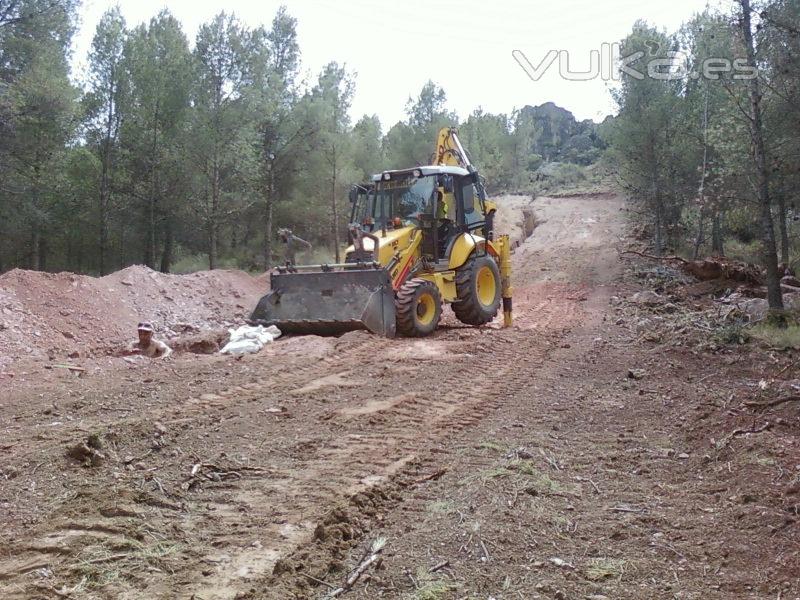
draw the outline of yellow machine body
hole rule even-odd
[[[272,292],[263,298],[251,317],[251,322],[275,325],[288,332],[325,334],[363,328],[392,337],[397,333],[410,336],[423,336],[432,333],[438,325],[443,304],[451,304],[458,319],[467,324],[479,326],[492,321],[502,305],[504,326],[512,325],[510,244],[508,236],[494,236],[492,230],[496,204],[486,199],[482,182],[461,145],[454,128],[445,128],[439,131],[432,165],[374,175],[372,183],[351,191],[353,207],[350,229],[351,245],[345,249],[346,262],[340,265],[317,265],[279,269],[272,277]]]

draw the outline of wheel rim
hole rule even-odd
[[[476,280],[476,290],[478,299],[483,306],[492,306],[496,296],[497,286],[493,271],[487,266],[483,266],[479,271]]]
[[[435,318],[436,308],[436,304],[432,295],[428,293],[423,293],[418,299],[416,311],[417,320],[420,325],[426,326],[431,324]]]

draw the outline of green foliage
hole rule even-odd
[[[758,325],[751,330],[752,337],[773,348],[784,350],[800,350],[800,326],[795,319],[789,324],[762,323]]]
[[[712,333],[712,340],[719,345],[742,345],[748,343],[753,336],[751,332],[745,324],[736,323],[718,328]]]
[[[589,564],[586,570],[586,577],[591,581],[601,581],[607,579],[618,579],[624,575],[626,568],[626,561],[620,559],[608,558],[593,558],[589,560]]]
[[[446,109],[446,92],[432,81],[428,81],[415,99],[409,98],[406,104],[407,121],[399,123],[390,129],[384,142],[385,155],[390,168],[400,168],[413,166],[417,164],[427,164],[434,150],[432,145],[438,131],[442,127],[452,126],[458,123],[457,116]]]
[[[415,585],[416,589],[412,592],[403,595],[404,600],[444,600],[451,597],[458,590],[458,586],[452,582],[442,578],[437,574],[431,573],[426,567],[418,567],[416,572]]]
[[[578,165],[567,163],[549,163],[536,170],[537,181],[540,181],[543,189],[558,189],[575,186],[587,180],[585,169]]]
[[[289,227],[315,247],[305,259],[322,262],[335,261],[343,246],[349,213],[348,188],[382,170],[428,163],[439,127],[459,126],[461,138],[492,193],[513,189],[544,189],[537,180],[555,160],[552,187],[581,180],[582,169],[561,163],[586,164],[595,160],[603,146],[594,123],[578,123],[570,113],[551,104],[524,108],[509,115],[475,110],[462,124],[448,107],[446,91],[430,80],[407,102],[405,119],[383,131],[377,116],[363,116],[353,124],[349,116],[356,78],[346,67],[331,61],[311,82],[302,80],[296,21],[285,7],[277,9],[270,27],[247,28],[233,15],[221,12],[200,27],[191,45],[178,21],[165,9],[147,22],[129,29],[118,8],[110,8],[97,23],[80,91],[68,81],[68,54],[76,18],[76,0],[0,0],[0,200],[6,218],[0,220],[0,271],[16,266],[104,273],[136,262],[166,271],[238,266],[247,269],[264,269],[281,259],[273,238],[278,227]]]
[[[485,177],[488,183],[487,189],[489,193],[508,187],[513,178],[515,165],[512,160],[514,144],[514,137],[509,120],[506,115],[495,115],[486,113],[478,109],[470,115],[465,123],[460,127],[459,132],[464,146],[470,153],[471,160],[480,167],[481,174]]]
[[[383,156],[381,125],[377,115],[369,116],[365,115],[354,125],[352,133],[352,149],[353,163],[363,181],[367,181],[371,175],[380,171],[386,165]]]
[[[775,227],[781,262],[790,263],[795,255],[791,240],[798,235],[792,216],[800,172],[800,89],[797,85],[800,62],[800,44],[797,37],[800,21],[797,0],[769,0],[759,7],[759,22],[755,28],[755,60],[759,67],[761,135],[765,141],[766,193],[759,191],[756,128],[749,80],[743,77],[748,60],[741,1],[730,4],[732,14],[707,10],[697,15],[672,36],[643,23],[637,23],[622,43],[622,55],[641,50],[647,58],[667,58],[674,49],[683,53],[673,64],[673,78],[666,80],[625,75],[614,95],[620,114],[599,126],[599,134],[610,146],[606,158],[633,200],[640,204],[642,217],[652,226],[654,251],[685,248],[689,255],[725,254],[768,265],[776,259],[764,250],[771,246]],[[726,60],[739,68],[709,72],[708,67],[718,68]]]
[[[16,17],[0,12],[0,66],[0,88],[2,100],[0,104],[0,165],[1,197],[5,214],[0,223],[0,269],[7,262],[27,261],[33,268],[47,268],[47,242],[52,232],[61,230],[56,216],[63,210],[62,196],[67,186],[64,170],[67,154],[67,144],[76,133],[78,92],[69,82],[66,54],[73,33],[74,4],[69,2],[47,2],[43,0],[22,0],[8,7]]]

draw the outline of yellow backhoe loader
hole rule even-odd
[[[493,225],[496,205],[486,199],[483,183],[452,127],[440,129],[431,165],[384,172],[374,175],[369,183],[352,187],[350,194],[352,209],[348,233],[350,242],[343,264],[280,267],[271,274],[271,291],[260,300],[250,319],[253,324],[275,325],[284,332],[332,335],[363,328],[392,338],[397,334],[419,338],[431,334],[439,324],[443,303],[449,303],[459,321],[476,327],[493,321],[502,302],[505,327],[512,323],[512,298],[509,236],[494,236]]]

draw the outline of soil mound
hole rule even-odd
[[[170,339],[182,333],[216,329],[239,323],[245,318],[267,287],[267,275],[253,276],[241,271],[219,270],[180,275],[164,274],[138,265],[98,278],[70,273],[48,273],[15,269],[0,276],[0,369],[21,358],[63,359],[71,355],[89,356],[109,354],[135,338],[137,322],[152,321],[159,336]]]

